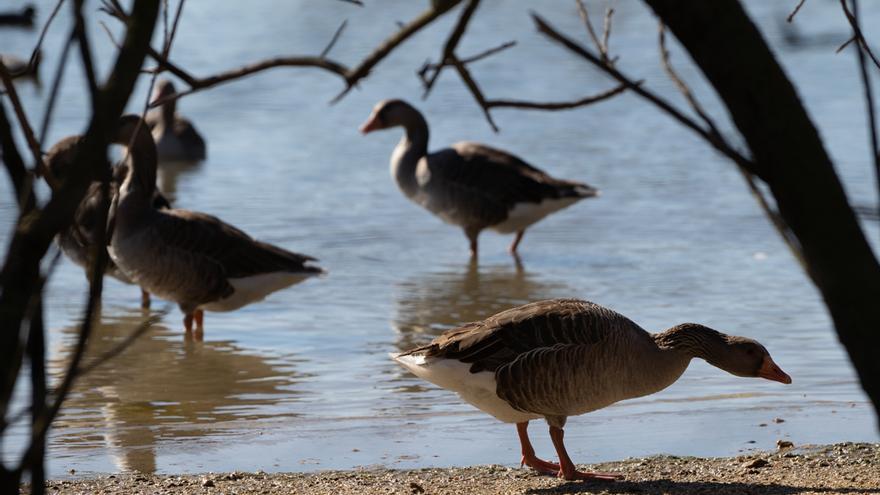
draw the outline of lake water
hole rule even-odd
[[[519,462],[515,431],[398,368],[386,355],[427,341],[444,330],[526,302],[552,297],[579,297],[616,309],[653,332],[689,320],[760,340],[795,381],[792,385],[733,377],[697,360],[676,384],[656,395],[623,403],[568,421],[566,442],[576,462],[590,462],[650,454],[731,455],[748,448],[772,448],[780,437],[800,443],[879,440],[875,419],[815,289],[763,215],[732,164],[649,105],[629,95],[576,111],[552,113],[499,110],[494,114],[502,132],[494,135],[461,82],[449,71],[424,102],[415,72],[427,58],[436,58],[457,14],[452,14],[402,46],[340,103],[327,105],[342,87],[333,75],[314,70],[279,69],[187,97],[179,105],[207,138],[209,159],[198,166],[161,170],[160,183],[180,207],[213,213],[260,239],[318,257],[330,275],[301,284],[234,313],[207,313],[204,342],[186,341],[176,307],[124,354],[80,380],[51,434],[49,467],[52,477],[131,470],[168,473],[234,470],[298,471],[362,466],[417,467]],[[405,199],[388,176],[388,160],[400,130],[361,136],[356,130],[377,100],[405,97],[423,110],[431,126],[433,149],[468,138],[510,150],[556,176],[589,182],[604,193],[548,218],[528,231],[521,246],[521,267],[505,251],[510,238],[484,233],[479,264],[469,264],[465,236]],[[344,18],[350,25],[330,55],[352,66],[402,21],[414,17],[426,3],[384,0],[361,8],[342,2],[187,2],[172,54],[174,61],[202,76],[272,55],[319,53]],[[836,2],[815,0],[806,4],[795,25],[815,46],[786,44],[780,24],[794,2],[749,2],[750,9],[790,74],[823,136],[855,206],[877,204],[854,53],[833,54],[849,32]],[[518,46],[472,67],[487,96],[555,100],[581,97],[613,86],[606,78],[534,32],[525,6],[495,1],[482,4],[459,51],[467,55],[515,38]],[[639,2],[618,2],[611,45],[621,69],[682,104],[657,62],[656,21]],[[71,350],[88,286],[81,270],[64,259],[48,286],[47,316],[51,360],[56,376]],[[107,279],[102,322],[89,349],[93,357],[122,340],[142,319],[138,289]],[[74,63],[66,75],[48,144],[85,128],[87,103],[82,73]],[[39,122],[70,15],[66,5],[44,44],[43,89],[23,82],[19,90],[32,121]],[[572,2],[533,7],[566,33],[587,40]],[[725,114],[676,44],[672,60],[719,120]],[[0,180],[0,239],[5,246],[17,211],[6,179]],[[2,30],[2,50],[23,55],[33,47],[37,31]],[[95,21],[89,28],[101,67],[108,68],[112,46]],[[544,425],[535,424],[532,435],[540,456],[553,456]],[[863,1],[864,26],[877,26],[880,5]],[[20,428],[5,440],[5,457],[18,451],[25,439]],[[137,112],[148,95],[144,77],[129,108]],[[120,30],[88,1],[89,14]],[[40,0],[41,22],[55,2]],[[865,224],[872,241],[880,237],[876,223]],[[589,2],[597,16],[604,4]]]

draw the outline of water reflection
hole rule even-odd
[[[200,168],[202,161],[174,161],[172,162],[162,162],[157,170],[157,185],[159,189],[169,200],[173,204],[177,196],[177,186],[181,177],[195,172]]]
[[[234,434],[240,435],[255,426],[254,420],[270,418],[274,421],[295,415],[288,404],[298,399],[297,383],[304,377],[295,370],[296,360],[287,355],[283,357],[264,356],[245,351],[230,342],[202,342],[182,341],[179,334],[164,327],[156,326],[130,346],[125,352],[79,379],[55,427],[53,445],[62,446],[74,453],[78,450],[108,449],[118,470],[155,473],[160,449],[172,445],[180,449],[186,439]],[[85,359],[86,363],[117,345],[140,323],[142,317],[132,315],[103,323],[95,328]],[[59,360],[51,366],[56,374],[61,372],[74,347],[76,326],[60,330],[64,336]]]
[[[467,322],[483,319],[500,311],[536,300],[558,297],[569,297],[573,292],[568,286],[560,282],[542,280],[537,274],[529,272],[521,263],[481,267],[473,260],[462,268],[448,268],[442,271],[426,273],[401,283],[396,288],[396,314],[392,325],[399,335],[395,345],[402,351],[428,341],[448,329]]]

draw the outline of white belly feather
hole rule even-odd
[[[230,278],[229,282],[235,290],[232,296],[200,306],[201,309],[218,312],[231,311],[242,307],[248,304],[262,300],[271,293],[295,284],[317,274],[313,273],[274,272],[247,277],[237,278]]]
[[[452,359],[433,359],[420,356],[392,354],[394,360],[420,378],[457,393],[462,399],[481,410],[504,422],[515,423],[541,418],[543,416],[516,410],[496,395],[496,383],[494,373],[488,371],[475,373],[469,371],[471,365]]]
[[[525,202],[515,204],[513,208],[509,211],[507,219],[501,223],[488,227],[500,233],[512,233],[522,230],[535,223],[552,213],[567,207],[583,198],[577,197],[568,197],[559,199],[548,199],[539,203]]]

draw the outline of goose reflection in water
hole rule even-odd
[[[524,268],[521,263],[481,267],[472,259],[464,268],[451,268],[439,272],[427,273],[399,284],[396,290],[397,313],[392,324],[399,335],[395,346],[402,351],[426,343],[444,331],[467,322],[481,320],[498,312],[539,299],[572,296],[572,290],[562,282],[548,281]]]
[[[109,455],[121,471],[155,472],[162,449],[200,449],[210,440],[192,442],[197,438],[237,434],[260,426],[259,420],[277,420],[295,415],[287,404],[298,400],[297,384],[303,376],[295,371],[297,360],[290,357],[264,356],[248,352],[229,342],[203,342],[181,341],[179,334],[161,326],[155,326],[137,340],[124,352],[78,379],[54,428],[52,443],[69,449]],[[135,330],[142,318],[130,315],[94,327],[84,362],[88,363],[117,345]],[[63,340],[58,358],[51,367],[56,379],[65,367],[75,345],[78,326],[61,330]]]

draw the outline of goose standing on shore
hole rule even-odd
[[[405,128],[405,134],[391,155],[391,173],[403,193],[411,200],[421,205],[447,222],[462,227],[470,243],[471,257],[478,255],[478,235],[486,227],[501,233],[516,233],[509,250],[514,256],[526,228],[548,215],[585,198],[597,196],[598,190],[583,183],[556,179],[507,152],[472,142],[460,142],[440,151],[428,153],[428,125],[421,113],[405,101],[393,99],[379,102],[360,129],[364,133],[401,126]]]
[[[271,293],[324,272],[321,268],[307,264],[316,259],[255,240],[240,230],[215,217],[202,213],[179,209],[157,210],[150,205],[155,186],[157,161],[155,144],[146,126],[138,116],[128,115],[121,118],[114,143],[129,147],[131,166],[120,190],[115,215],[115,229],[110,246],[110,255],[124,273],[147,290],[164,299],[177,302],[185,315],[184,326],[189,333],[195,323],[200,334],[203,325],[203,311],[230,311],[263,299]]]
[[[695,323],[680,324],[658,334],[650,334],[622,315],[590,302],[568,299],[557,299],[531,303],[501,312],[487,319],[447,331],[429,344],[392,356],[394,360],[420,378],[457,393],[467,402],[502,421],[516,424],[522,450],[522,464],[569,480],[582,479],[615,480],[614,474],[579,472],[569,457],[563,444],[563,427],[568,416],[583,414],[617,402],[658,392],[677,380],[695,356],[736,376],[759,377],[788,384],[792,380],[775,363],[762,345],[751,339],[727,335]],[[544,418],[559,459],[558,464],[538,459],[527,435],[529,420]]]
[[[181,161],[189,162],[202,160],[206,159],[206,145],[204,140],[191,122],[176,112],[176,100],[171,100],[150,111],[147,117],[147,121],[152,131],[152,135],[156,145],[159,163]],[[161,78],[157,83],[152,100],[154,102],[177,93],[171,81]]]
[[[93,246],[98,242],[99,229],[107,229],[106,225],[100,223],[99,217],[101,183],[96,181],[91,183],[83,199],[77,208],[72,224],[56,236],[56,241],[64,254],[76,264],[84,269],[86,276],[90,276],[90,269],[92,265]],[[75,135],[64,138],[54,145],[47,154],[46,163],[56,178],[62,179],[73,161],[81,136]],[[113,168],[113,176],[109,185],[111,200],[118,192],[119,186],[123,181],[128,172],[128,166],[122,162]],[[113,260],[109,259],[104,273],[126,284],[135,284],[116,265]],[[170,203],[157,189],[153,194],[152,207],[156,209],[170,208]],[[144,308],[150,307],[150,294],[141,288],[141,303]]]

